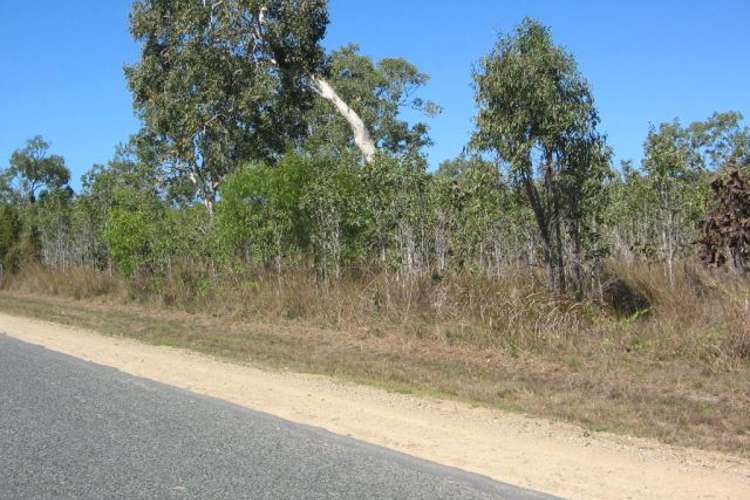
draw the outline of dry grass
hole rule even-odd
[[[0,283],[0,287],[24,293],[33,293],[51,296],[58,296],[72,298],[77,300],[90,299],[101,297],[120,298],[126,287],[121,280],[109,273],[103,272],[89,268],[73,268],[63,271],[55,271],[49,270],[36,263],[26,267],[20,275],[12,276],[7,276]]]
[[[673,289],[658,266],[610,266],[610,270],[651,301],[649,314],[617,319],[606,307],[552,297],[531,274],[510,273],[500,281],[466,275],[437,279],[428,276],[408,283],[384,274],[354,273],[337,284],[322,284],[309,274],[295,271],[282,275],[243,272],[199,273],[178,270],[163,280],[143,279],[128,284],[92,271],[51,272],[36,268],[4,283],[0,309],[60,321],[148,341],[186,347],[242,361],[254,361],[339,376],[404,391],[428,392],[493,406],[576,422],[591,428],[649,436],[669,442],[750,455],[750,316],[748,283],[710,275],[686,265],[679,272]]]

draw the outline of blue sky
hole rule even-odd
[[[329,50],[350,42],[359,44],[363,53],[377,58],[404,56],[432,77],[422,95],[443,105],[444,113],[430,122],[435,145],[429,151],[431,165],[458,154],[468,139],[475,111],[470,74],[473,65],[491,48],[498,32],[507,32],[527,14],[551,26],[555,40],[573,52],[592,87],[602,119],[602,128],[608,135],[618,159],[640,159],[642,143],[649,125],[678,117],[687,122],[705,118],[716,110],[738,110],[750,119],[750,37],[746,34],[750,20],[749,0],[683,1],[616,1],[386,0],[372,1],[330,0],[331,23],[325,45]],[[23,2],[0,0],[0,167],[6,166],[10,154],[30,137],[39,133],[52,143],[54,152],[65,156],[78,188],[78,177],[93,164],[108,161],[116,145],[138,129],[122,73],[123,64],[136,61],[137,49],[126,30],[130,0],[38,0]]]

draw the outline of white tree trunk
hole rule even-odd
[[[371,162],[376,152],[376,146],[365,124],[359,115],[340,97],[332,86],[324,79],[320,76],[316,75],[311,75],[313,91],[333,104],[336,109],[348,123],[353,133],[355,143],[362,153],[367,163]],[[266,22],[267,7],[261,7],[258,16],[258,28],[253,36],[258,42],[263,41],[263,33]],[[276,59],[271,59],[272,64],[278,66]]]
[[[331,102],[336,109],[348,123],[351,127],[355,143],[364,156],[366,163],[372,161],[376,151],[376,146],[365,124],[359,115],[341,98],[327,81],[317,75],[312,77],[314,91],[323,98]]]
[[[216,199],[216,194],[217,188],[215,183],[207,182],[199,177],[195,172],[189,172],[188,177],[195,187],[202,200],[202,202],[208,212],[210,217],[212,218],[214,213],[214,206]]]

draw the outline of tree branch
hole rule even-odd
[[[336,109],[348,123],[352,131],[355,143],[364,156],[367,163],[371,162],[376,152],[376,146],[364,122],[358,114],[340,97],[329,83],[324,79],[318,76],[312,76],[313,89],[318,95],[332,103]]]

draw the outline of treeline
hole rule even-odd
[[[423,151],[430,142],[428,125],[403,121],[400,110],[409,106],[430,116],[440,112],[439,106],[415,96],[429,78],[404,59],[371,60],[352,45],[326,55],[320,46],[327,22],[325,2],[274,1],[259,9],[231,1],[187,9],[184,2],[141,1],[134,2],[130,30],[143,47],[140,61],[125,71],[143,127],[106,165],[96,165],[83,176],[79,194],[69,188],[70,174],[62,157],[51,154],[50,145],[38,136],[14,153],[0,179],[0,263],[5,276],[35,263],[61,270],[85,267],[119,274],[130,280],[157,280],[178,271],[218,277],[233,273],[305,271],[324,284],[365,273],[385,273],[401,283],[426,276],[437,282],[455,274],[479,275],[484,279],[502,278],[520,271],[542,276],[550,290],[601,297],[606,260],[655,262],[673,284],[676,261],[695,254],[699,245],[707,263],[746,273],[750,234],[747,220],[740,217],[728,231],[717,230],[717,221],[750,205],[745,180],[750,172],[750,131],[739,112],[716,113],[703,121],[684,125],[677,120],[652,127],[644,141],[643,163],[612,166],[612,152],[599,128],[599,118],[590,89],[570,53],[553,43],[549,29],[528,19],[498,41],[474,72],[478,114],[475,133],[462,155],[429,172]],[[734,183],[710,183],[718,175],[733,176]],[[738,193],[730,204],[720,202],[728,189]]]
[[[356,159],[287,153],[274,164],[249,163],[230,174],[222,184],[213,216],[202,204],[182,201],[159,188],[159,180],[125,147],[112,162],[89,171],[83,178],[83,189],[76,195],[67,184],[69,175],[61,159],[45,154],[46,144],[38,137],[16,153],[7,172],[13,181],[1,209],[0,255],[6,273],[34,261],[60,270],[83,265],[103,269],[113,266],[128,277],[138,273],[167,273],[177,261],[215,268],[237,263],[281,272],[289,266],[314,267],[322,279],[337,279],[347,267],[396,272],[405,278],[424,273],[477,272],[500,278],[508,270],[545,265],[544,246],[531,207],[494,164],[475,155],[445,162],[431,174],[420,156],[382,157],[362,166]],[[705,162],[714,161],[689,147],[679,154],[694,155],[695,163],[658,163],[663,132],[687,131],[672,122],[649,134],[643,170],[625,164],[620,175],[611,174],[599,193],[601,207],[588,230],[584,259],[587,276],[593,279],[596,263],[609,256],[628,261],[647,260],[664,263],[667,274],[673,261],[695,253],[695,242],[700,239],[707,210],[715,204],[708,184],[713,171]],[[715,115],[708,123],[729,117],[736,119],[737,114]]]

